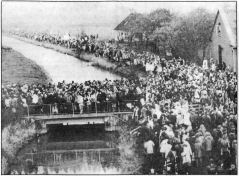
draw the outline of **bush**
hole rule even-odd
[[[118,144],[120,154],[119,165],[120,163],[120,168],[122,168],[122,171],[120,171],[124,174],[141,174],[139,173],[138,173],[138,169],[141,168],[142,162],[143,161],[141,156],[139,155],[138,151],[138,147],[136,144],[136,138],[130,135],[129,132],[130,131],[135,128],[134,124],[126,122],[128,123],[126,125],[126,123],[120,127],[119,132],[120,135],[119,140],[119,146]]]
[[[23,145],[23,144],[34,137],[36,133],[35,128],[35,124],[33,123],[27,124],[19,122],[18,123],[12,124],[10,124],[7,126],[2,130],[2,153],[3,151],[6,155],[6,157],[2,157],[2,169],[6,169],[5,170],[1,172],[5,172],[6,170],[7,165],[14,159],[17,152]]]

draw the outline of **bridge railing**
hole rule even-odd
[[[49,104],[33,105],[29,105],[25,114],[25,115],[30,116],[43,116],[41,115],[48,116],[53,115],[80,114],[100,113],[119,112],[132,112],[136,102],[138,102],[138,100],[123,100],[121,101],[112,101],[92,102],[87,104],[69,103],[59,103]]]
[[[98,148],[94,149],[86,149],[66,150],[59,150],[45,151],[33,153],[26,153],[26,157],[27,159],[32,161],[34,164],[39,165],[45,165],[49,166],[70,164],[72,162],[86,162],[91,163],[96,161],[101,163],[102,161],[106,161],[106,160],[110,163],[112,163],[115,157],[114,156],[118,154],[118,149],[116,148]]]

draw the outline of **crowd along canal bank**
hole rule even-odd
[[[63,173],[67,174],[86,173],[98,174],[100,173],[117,174],[121,173],[128,174],[137,172],[141,162],[135,151],[135,140],[129,136],[129,131],[135,127],[126,123],[121,125],[117,132],[106,132],[102,126],[89,126],[86,128],[79,128],[79,126],[63,126],[53,127],[47,134],[37,135],[37,131],[34,122],[25,123],[24,121],[12,124],[3,130],[4,137],[5,141],[3,146],[5,151],[2,158],[2,173],[14,174],[46,174]],[[36,63],[41,66],[55,83],[64,80],[68,82],[74,81],[81,82],[87,80],[93,80],[116,79],[121,77],[98,69],[70,56],[14,39],[8,38],[3,38],[3,45],[11,47]],[[108,157],[106,153],[112,153]],[[72,64],[73,69],[69,68]],[[66,66],[69,62],[69,67]],[[93,72],[97,75],[92,75]],[[56,141],[51,139],[57,139]]]
[[[29,43],[33,44],[37,46],[41,46],[48,49],[51,49],[60,53],[69,55],[79,59],[83,61],[88,62],[93,66],[100,69],[116,74],[122,77],[132,78],[139,77],[145,77],[146,73],[146,72],[133,66],[131,66],[121,65],[121,63],[117,63],[109,62],[107,58],[97,57],[96,58],[94,54],[84,53],[86,52],[78,53],[75,50],[66,48],[62,46],[56,45],[49,43],[45,42],[41,42],[14,35],[10,35],[9,37],[13,38]]]

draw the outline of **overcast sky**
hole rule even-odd
[[[212,12],[216,13],[216,10],[220,7],[227,5],[234,5],[235,7],[235,2],[7,2],[2,2],[3,18],[3,26],[7,24],[12,24],[20,26],[25,24],[38,25],[63,25],[70,24],[74,25],[85,24],[99,24],[114,25],[120,22],[131,12],[148,13],[158,8],[165,8],[175,12],[183,13],[187,13],[196,8],[200,7],[205,8]]]

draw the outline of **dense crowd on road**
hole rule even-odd
[[[101,111],[117,111],[117,109],[127,108],[133,111],[132,118],[140,128],[133,133],[141,139],[140,144],[145,150],[145,160],[143,166],[143,174],[188,174],[206,172],[203,174],[236,174],[237,160],[237,73],[233,72],[227,68],[218,69],[213,59],[206,61],[207,64],[200,66],[193,64],[186,64],[182,58],[167,60],[155,55],[151,55],[146,52],[142,55],[135,52],[134,54],[133,64],[143,63],[148,73],[146,78],[127,79],[123,78],[121,80],[87,81],[83,83],[66,83],[63,81],[57,84],[39,85],[22,85],[18,84],[12,85],[2,86],[2,111],[14,113],[17,117],[19,111],[33,111],[33,113],[68,113],[77,112],[82,113],[95,111],[97,109]],[[121,54],[116,54],[116,60],[120,62]],[[111,55],[110,52],[103,52],[102,56]],[[45,108],[44,104],[51,104],[50,109]],[[35,108],[29,110],[32,105],[39,108]],[[129,104],[127,100],[132,100]],[[110,49],[106,47],[105,51]]]
[[[134,109],[134,119],[140,118],[141,129],[137,132],[144,145],[146,157],[144,167],[144,173],[154,173],[161,174],[165,173],[172,174],[190,174],[194,173],[209,174],[235,174],[237,163],[237,78],[236,74],[228,70],[221,70],[215,71],[212,63],[209,68],[204,69],[201,67],[193,65],[182,65],[175,63],[170,63],[168,69],[164,69],[160,74],[150,74],[147,79],[147,87],[145,97],[140,106]]]

